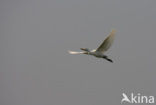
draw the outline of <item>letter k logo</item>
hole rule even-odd
[[[132,103],[131,102],[125,93],[121,94],[123,95],[123,97],[121,101],[121,103],[126,102]]]

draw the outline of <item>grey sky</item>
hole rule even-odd
[[[156,29],[156,0],[1,0],[0,3],[0,104],[3,105],[120,105],[123,92],[130,93],[132,92],[137,93],[141,93],[145,95],[156,95],[156,75],[155,66],[156,62],[156,37],[155,33]],[[112,29],[113,28],[117,30],[115,41],[112,47],[107,53],[111,59],[113,59],[114,63],[107,62],[106,60],[96,58],[91,56],[81,55],[71,55],[66,51],[71,50],[79,51],[81,47],[92,49],[97,48]]]

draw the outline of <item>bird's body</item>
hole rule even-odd
[[[117,31],[113,30],[112,31],[109,35],[98,48],[90,51],[88,48],[79,48],[84,51],[82,52],[69,51],[70,54],[85,54],[94,56],[98,58],[103,58],[111,62],[114,62],[110,59],[105,55],[104,56],[104,52],[108,50],[111,46],[113,42],[115,33]]]
[[[102,58],[104,56],[103,53],[101,53],[95,50],[91,50],[93,51],[90,51],[88,55],[92,55],[98,58]]]

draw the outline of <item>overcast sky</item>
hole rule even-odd
[[[122,98],[122,93],[124,92],[128,94],[133,93],[140,93],[147,96],[152,95],[156,96],[156,34],[156,0],[1,0],[0,3],[0,105],[119,105]],[[68,50],[80,51],[80,48],[85,48],[94,49],[99,46],[112,29],[116,29],[117,31],[114,43],[110,50],[106,53],[115,63],[111,63],[103,59],[99,59],[92,56],[82,55],[72,55],[68,54]]]

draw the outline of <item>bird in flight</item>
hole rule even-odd
[[[108,59],[108,56],[104,54],[111,46],[114,40],[114,35],[115,37],[116,30],[113,29],[108,36],[103,42],[97,49],[90,50],[87,48],[79,48],[83,51],[82,52],[70,51],[68,52],[71,54],[83,54],[90,55],[94,56],[98,58],[103,58],[107,60],[108,61],[113,63],[113,59],[112,61],[109,57]]]

